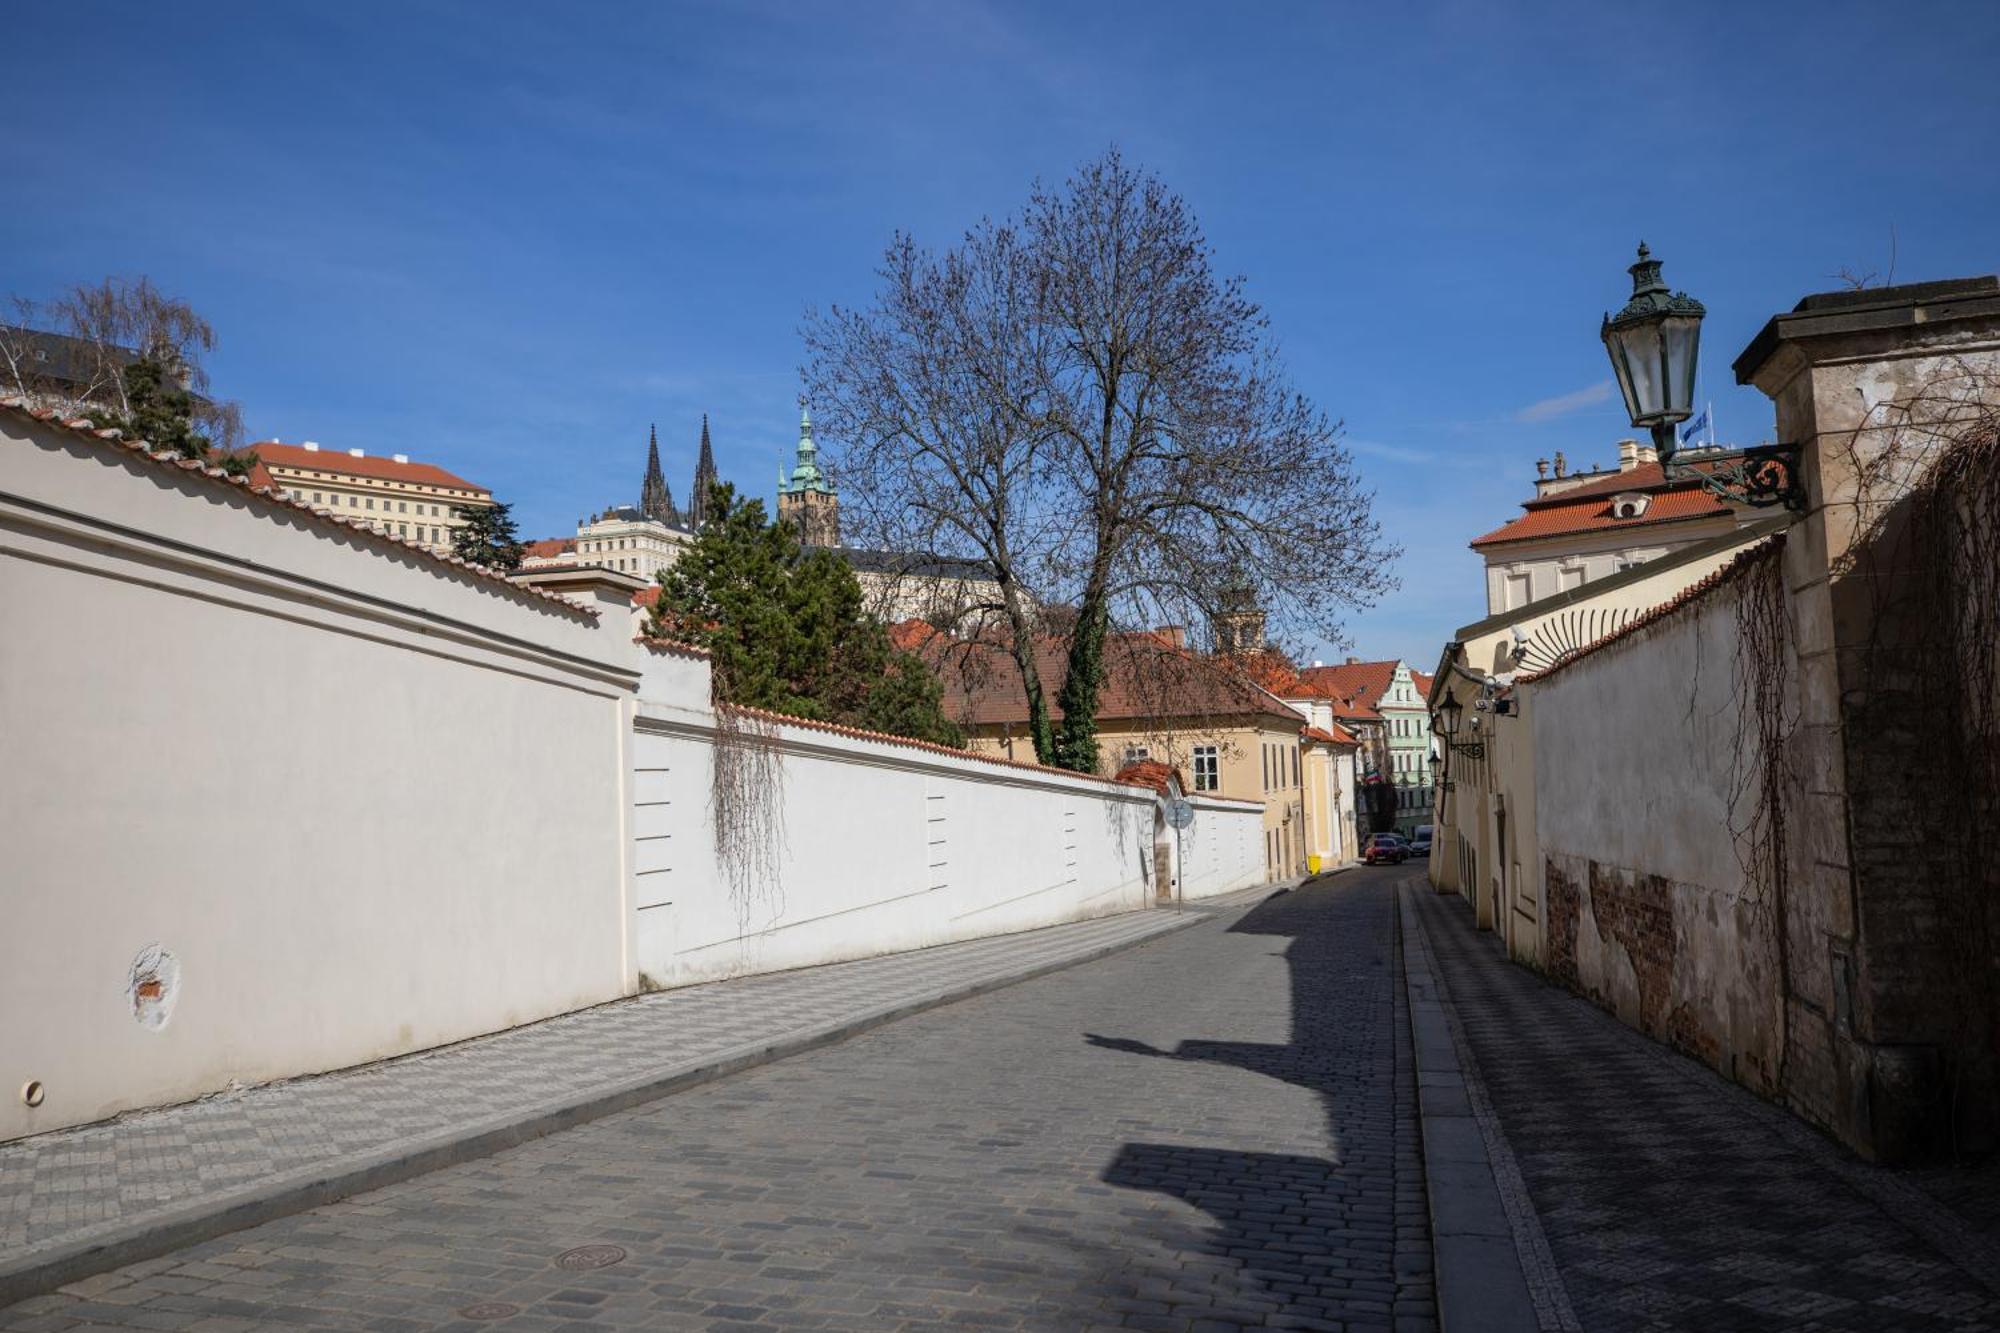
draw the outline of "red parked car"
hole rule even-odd
[[[1364,848],[1362,860],[1367,865],[1403,863],[1409,857],[1409,848],[1398,835],[1379,833],[1370,836]]]

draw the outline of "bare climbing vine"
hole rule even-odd
[[[710,803],[716,858],[723,870],[740,937],[747,936],[758,923],[772,922],[784,912],[782,864],[786,844],[783,798],[784,776],[778,724],[756,712],[717,702]]]
[[[1789,867],[1787,836],[1789,796],[1800,789],[1794,769],[1792,740],[1799,712],[1791,668],[1793,642],[1783,564],[1784,538],[1773,539],[1740,569],[1729,585],[1734,597],[1735,634],[1733,676],[1736,693],[1729,796],[1730,829],[1746,886],[1762,886],[1758,904],[1768,923],[1778,970],[1780,1031],[1776,1083],[1784,1088],[1792,1041],[1789,997],[1793,994],[1787,918]]]

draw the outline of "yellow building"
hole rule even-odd
[[[1107,778],[1139,759],[1164,762],[1186,776],[1191,791],[1259,802],[1264,808],[1264,848],[1268,879],[1277,880],[1305,875],[1309,843],[1306,800],[1305,717],[1230,664],[1187,650],[1171,633],[1112,634],[1105,648],[1106,672],[1097,714],[1098,771]],[[1026,762],[1035,761],[1021,676],[1005,646],[993,638],[965,641],[936,636],[921,648],[945,681],[944,709],[966,729],[969,749]],[[1050,638],[1038,645],[1037,668],[1054,721],[1060,718],[1054,702],[1065,675],[1066,643]]]
[[[371,456],[361,449],[331,450],[309,441],[295,446],[269,440],[251,446],[269,480],[302,502],[440,552],[451,551],[453,531],[464,524],[454,511],[461,507],[486,507],[495,503],[489,490],[432,465],[411,461],[407,455]]]

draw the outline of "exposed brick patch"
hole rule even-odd
[[[1553,858],[1545,858],[1545,873],[1547,904],[1547,966],[1552,977],[1573,990],[1582,990],[1577,961],[1577,938],[1581,901],[1580,890]]]

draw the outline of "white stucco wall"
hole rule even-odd
[[[452,1041],[613,998],[627,991],[622,752],[636,676],[624,618],[598,620],[119,449],[0,412],[0,943],[0,1140],[209,1093],[228,1086],[333,1068]],[[173,960],[133,993],[135,958]],[[35,1109],[18,1092],[31,1079],[45,1090]]]
[[[1156,795],[1147,789],[797,725],[773,727],[782,818],[776,880],[745,897],[733,893],[715,854],[712,814],[713,715],[706,709],[706,667],[698,658],[661,650],[649,654],[635,737],[633,895],[637,965],[646,985],[662,987],[863,957],[1148,907],[1150,902]],[[1182,892],[1190,900],[1262,881],[1261,805],[1191,796],[1197,818],[1181,838]]]
[[[709,791],[714,727],[707,662],[696,654],[634,645],[627,591],[603,587],[590,613],[84,436],[0,410],[0,1141],[249,1084],[339,1068],[476,1036],[657,986],[859,957],[1148,907],[1157,800],[1151,790],[801,726],[780,726],[782,841],[775,878],[739,904],[716,861]],[[1196,824],[1181,837],[1183,896],[1197,898],[1262,882],[1262,805],[1196,796]]]

